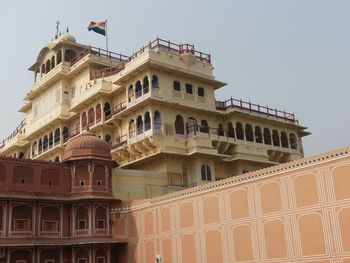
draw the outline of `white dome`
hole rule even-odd
[[[68,33],[61,35],[59,38],[60,41],[68,41],[76,43],[76,40],[74,36]]]

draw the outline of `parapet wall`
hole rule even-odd
[[[324,262],[341,263],[350,262],[350,146],[327,153],[260,170],[213,183],[181,191],[153,199],[140,201],[118,207],[114,212],[116,217],[115,232],[117,238],[128,241],[128,262],[155,262],[155,257],[159,255],[163,262],[201,263],[238,262]]]

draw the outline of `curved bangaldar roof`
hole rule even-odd
[[[111,149],[109,144],[103,140],[95,136],[93,133],[88,132],[81,135],[69,141],[65,149],[65,152],[63,157],[63,161],[84,160],[88,159],[103,160],[107,161],[112,162]]]
[[[76,40],[76,39],[72,34],[67,33],[63,34],[49,43],[44,47],[43,47],[39,53],[35,63],[28,69],[34,72],[38,66],[39,65],[41,64],[44,58],[49,51],[56,48],[57,46],[65,44],[72,46],[80,47],[81,48],[85,48],[85,46],[77,43]]]

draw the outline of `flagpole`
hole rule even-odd
[[[108,35],[107,24],[107,20],[105,20],[106,34],[106,50],[108,53]]]

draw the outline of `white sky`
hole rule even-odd
[[[23,104],[23,98],[33,83],[33,74],[26,69],[35,62],[39,50],[54,37],[56,19],[60,20],[62,32],[68,26],[79,42],[104,47],[104,38],[85,29],[91,20],[108,20],[110,50],[129,55],[157,36],[178,43],[194,43],[197,49],[211,53],[216,78],[229,84],[216,93],[219,100],[231,97],[240,98],[295,113],[299,119],[301,124],[307,126],[312,134],[304,139],[304,149],[307,156],[350,144],[350,112],[349,107],[350,85],[350,1],[295,0],[285,1],[244,0],[238,1],[181,0],[175,1],[156,0],[138,1],[131,0],[125,1],[74,1],[62,0],[58,1],[38,0],[34,1],[2,0],[0,10],[2,21],[0,47],[1,52],[0,69],[1,84],[0,111],[0,138],[6,138],[24,117],[18,110]]]

